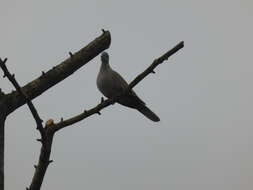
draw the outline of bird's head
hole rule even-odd
[[[103,52],[101,55],[101,59],[102,63],[109,63],[109,54],[107,52]]]

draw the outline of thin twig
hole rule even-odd
[[[154,72],[154,70],[158,65],[162,63],[166,60],[168,60],[169,57],[174,54],[179,50],[184,47],[184,42],[182,41],[179,43],[170,50],[168,51],[164,54],[158,58],[154,60],[152,64],[143,72],[140,74],[131,82],[126,90],[127,92],[135,86],[149,74]]]

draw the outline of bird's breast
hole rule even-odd
[[[112,98],[117,92],[115,92],[115,88],[114,87],[115,81],[113,81],[113,78],[109,75],[103,74],[99,74],[97,78],[97,86],[101,93],[108,98]]]

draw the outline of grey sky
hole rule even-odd
[[[49,168],[42,189],[66,189],[73,188],[95,190],[101,189],[142,190],[160,189],[191,190],[249,190],[253,188],[252,113],[253,105],[252,101],[253,93],[252,87],[253,69],[252,63],[253,3],[249,0],[240,1],[226,0],[203,1],[199,0],[175,1],[63,1],[2,0],[0,8],[1,33],[0,38],[0,58],[8,57],[8,67],[16,76],[22,85],[40,75],[42,70],[46,71],[66,58],[69,51],[75,52],[99,35],[101,28],[110,30],[112,37],[111,47],[108,51],[111,57],[111,66],[129,81],[130,81],[156,58],[183,39],[186,46],[164,64],[158,67],[156,75],[150,75],[135,88],[136,92],[161,119],[160,123],[153,123],[137,112],[118,105],[111,106],[102,111],[102,116],[94,115],[88,119],[58,133],[55,138],[52,155],[54,162]],[[73,75],[39,97],[34,102],[44,120],[51,118],[58,120],[62,117],[66,118],[92,107],[99,102],[101,95],[97,89],[95,83],[101,60],[97,57]],[[19,189],[29,185],[34,170],[33,165],[37,162],[40,145],[34,140],[39,136],[32,117],[25,105],[24,106],[8,117],[6,129],[6,189]],[[8,93],[13,88],[6,79],[0,79],[0,87]]]

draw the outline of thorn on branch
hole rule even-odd
[[[26,190],[29,190],[28,186],[27,188],[26,186]]]
[[[63,117],[61,117],[60,121],[62,122],[63,121]]]
[[[42,142],[42,139],[35,139],[39,142]]]
[[[155,71],[153,70],[152,69],[151,73],[155,74]]]
[[[104,101],[104,98],[102,96],[101,98],[101,103],[105,102]]]
[[[72,52],[69,52],[70,57],[72,60],[73,56]]]
[[[49,164],[53,162],[53,160],[49,160],[48,163]]]
[[[98,113],[96,114],[101,115],[101,112],[99,111],[96,112]]]
[[[84,113],[87,113],[87,110],[84,110]]]
[[[103,34],[106,32],[103,28],[102,30]]]
[[[34,168],[37,169],[37,165],[34,165]]]
[[[42,70],[42,76],[46,75],[45,74],[44,70],[43,72]]]
[[[6,74],[4,74],[3,77],[4,79],[6,76]]]

